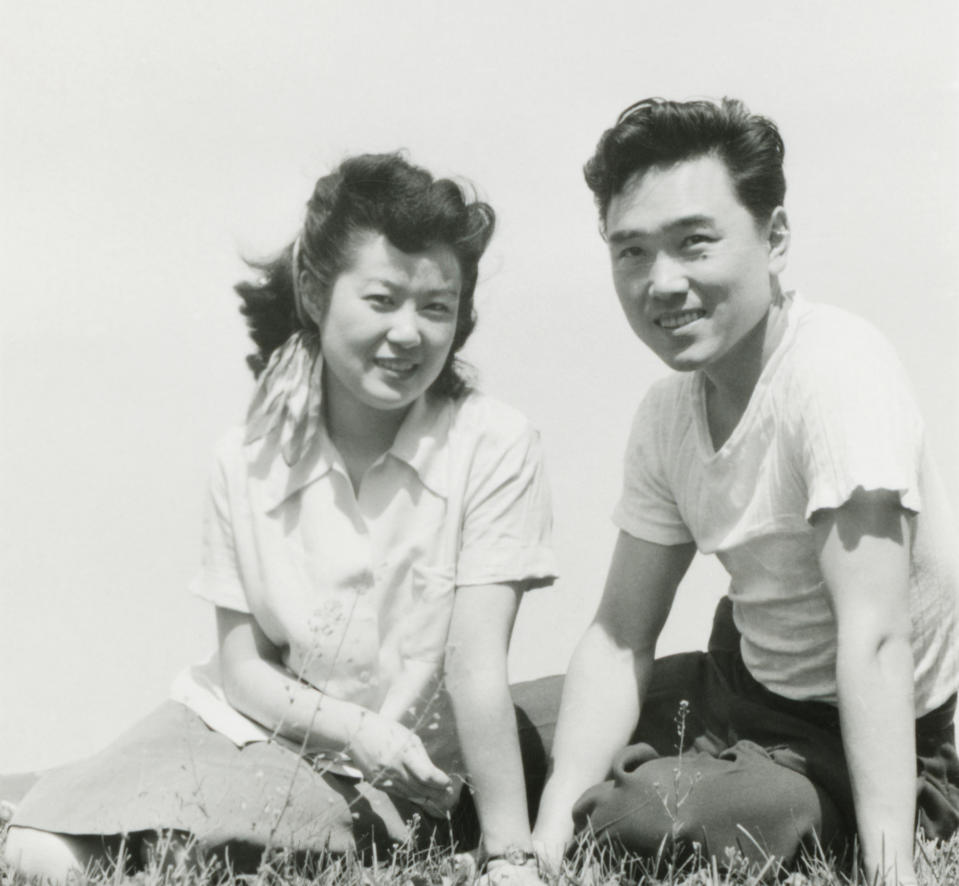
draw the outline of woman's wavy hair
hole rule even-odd
[[[474,292],[478,275],[478,264],[496,226],[494,210],[450,179],[435,179],[429,172],[408,162],[399,153],[358,155],[344,160],[333,172],[317,180],[298,239],[271,260],[246,263],[262,275],[255,281],[242,281],[235,286],[256,352],[246,359],[256,378],[264,370],[272,353],[295,331],[315,326],[297,310],[293,275],[305,273],[311,283],[307,295],[320,317],[325,315],[334,283],[340,274],[349,267],[358,237],[370,232],[383,234],[397,249],[414,254],[438,244],[450,246],[459,261],[462,281],[455,332],[449,355],[430,392],[456,398],[469,387],[456,355],[475,327]]]
[[[774,210],[784,202],[786,185],[783,169],[784,145],[776,124],[765,117],[751,113],[740,100],[725,98],[720,102],[701,100],[680,102],[651,97],[631,105],[620,114],[615,125],[602,134],[593,157],[584,166],[585,181],[593,193],[600,216],[600,228],[605,232],[606,215],[612,198],[621,191],[631,177],[653,167],[666,166],[713,153],[724,162],[739,200],[759,224],[765,222]]]

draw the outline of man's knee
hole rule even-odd
[[[803,849],[832,841],[842,828],[837,810],[824,792],[802,776],[770,762],[759,749],[741,748],[725,759],[697,753],[676,757],[657,757],[652,747],[640,745],[627,748],[617,759],[610,780],[588,790],[574,807],[576,829],[589,829],[631,851],[652,856],[665,847],[687,854],[697,849],[722,859],[727,849],[737,849],[750,859],[763,860],[770,854],[790,861]]]
[[[576,803],[573,812],[576,831],[590,830],[599,838],[613,842],[632,852],[647,855],[655,854],[663,844],[670,845],[683,829],[683,822],[677,814],[681,800],[690,785],[681,772],[677,773],[677,758],[660,758],[648,744],[628,747],[620,754],[614,765],[611,779],[589,789]]]

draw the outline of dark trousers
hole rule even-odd
[[[748,859],[761,860],[770,854],[790,862],[805,848],[837,849],[855,834],[856,825],[848,771],[842,747],[837,708],[825,703],[792,701],[768,691],[750,676],[740,657],[734,631],[730,633],[722,603],[709,652],[674,655],[656,661],[652,681],[632,743],[617,756],[609,780],[588,790],[575,806],[574,817],[578,830],[587,827],[638,854],[655,855],[662,846],[687,854],[698,845],[702,852],[722,859],[728,846],[739,849]],[[948,838],[959,828],[959,769],[953,727],[957,701],[954,695],[946,704],[916,721],[918,823],[929,837]]]

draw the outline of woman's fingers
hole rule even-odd
[[[367,719],[354,747],[354,757],[369,780],[377,786],[419,804],[426,802],[431,803],[440,809],[448,809],[452,804],[452,782],[448,775],[433,764],[420,738],[414,733],[400,724],[374,715]]]
[[[420,749],[420,751],[409,755],[405,762],[410,778],[428,792],[441,794],[452,788],[452,783],[449,776],[433,764],[424,750]]]

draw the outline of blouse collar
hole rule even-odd
[[[331,471],[339,457],[323,423],[322,406],[322,360],[314,336],[299,331],[274,353],[262,375],[248,410],[245,437],[252,472],[263,484],[267,510],[273,509],[298,491]],[[423,484],[435,494],[445,498],[448,493],[448,441],[451,424],[452,401],[425,393],[412,404],[384,458],[395,457],[413,469]]]

